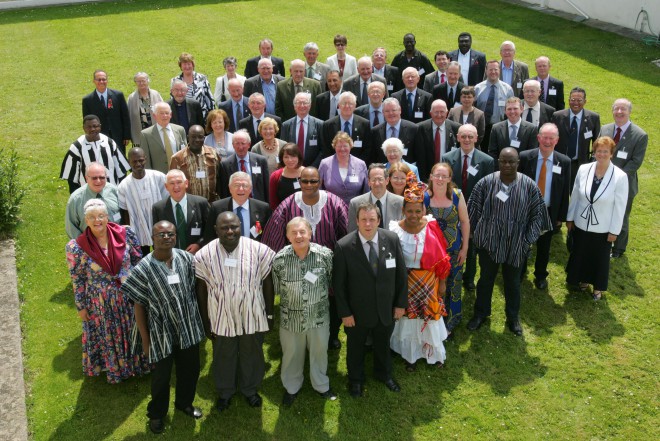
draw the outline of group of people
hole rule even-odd
[[[108,88],[106,71],[94,72],[95,91],[83,98],[83,134],[67,150],[60,176],[69,182],[70,197],[66,207],[67,255],[77,307],[83,323],[83,369],[88,376],[105,372],[111,384],[152,370],[152,399],[147,410],[152,432],[162,433],[168,408],[170,372],[176,363],[176,408],[195,419],[203,414],[193,403],[199,372],[199,346],[205,335],[213,341],[213,372],[219,412],[227,409],[238,390],[252,407],[262,406],[259,389],[265,373],[263,334],[274,328],[275,296],[280,295],[279,335],[282,348],[283,405],[292,406],[303,385],[305,357],[308,353],[311,385],[323,399],[336,400],[327,375],[327,350],[341,348],[339,333],[342,324],[347,337],[347,363],[350,396],[363,396],[365,350],[373,350],[374,376],[393,392],[401,390],[393,375],[391,350],[400,355],[407,371],[415,371],[418,359],[442,368],[446,357],[443,342],[452,336],[462,319],[462,289],[477,290],[469,331],[478,329],[491,315],[491,299],[496,275],[502,266],[507,328],[520,336],[520,291],[532,245],[537,245],[533,285],[547,290],[552,236],[566,223],[571,251],[566,267],[566,282],[600,299],[608,285],[609,261],[626,253],[630,214],[648,138],[645,132],[630,121],[631,102],[619,98],[612,106],[614,123],[601,126],[599,114],[584,109],[586,92],[577,86],[569,92],[569,109],[564,109],[563,83],[549,75],[550,63],[546,56],[536,59],[537,77],[529,78],[528,65],[515,59],[515,45],[508,40],[500,46],[501,60],[486,61],[485,55],[471,48],[471,34],[461,33],[455,52],[437,51],[434,64],[416,48],[414,34],[404,36],[404,48],[388,66],[384,47],[358,60],[346,53],[347,37],[335,35],[336,54],[320,64],[315,42],[304,45],[305,60],[293,60],[286,79],[283,60],[272,56],[273,42],[261,40],[259,56],[247,60],[244,77],[237,73],[237,59],[227,57],[213,94],[206,76],[196,72],[194,58],[185,52],[179,59],[181,74],[172,79],[171,99],[165,103],[142,72],[135,75],[136,90],[126,103],[121,92]],[[481,275],[475,286],[477,260]]]

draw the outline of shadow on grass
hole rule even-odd
[[[54,293],[50,298],[50,302],[58,304],[67,305],[75,309],[75,303],[73,291],[72,284],[69,279],[69,281],[65,287],[59,291]]]
[[[574,289],[570,289],[566,297],[564,306],[566,310],[573,318],[577,327],[586,331],[592,340],[597,343],[610,343],[613,337],[622,336],[625,332],[625,327],[616,320],[616,316],[610,309],[606,293],[600,301],[596,302],[592,300],[591,291],[584,292]]]
[[[626,254],[617,259],[612,259],[610,263],[610,272],[608,292],[612,295],[623,298],[630,295],[638,297],[645,297],[645,291],[637,282],[637,276],[630,266],[630,263]]]

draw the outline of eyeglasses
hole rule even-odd
[[[299,182],[303,184],[317,184],[321,181],[318,179],[299,179]]]
[[[380,177],[369,178],[369,182],[379,183],[380,182],[384,182],[385,180],[384,178]]]
[[[93,181],[103,181],[107,179],[106,176],[87,176],[87,179],[89,179]]]
[[[86,218],[87,219],[91,221],[103,221],[107,219],[108,217],[108,215],[104,214],[101,214],[97,215],[87,215]]]
[[[233,186],[231,187],[238,189],[246,189],[250,188],[250,185],[248,184],[243,184],[235,183],[231,185]]]
[[[162,232],[160,233],[156,233],[152,236],[157,237],[158,237],[162,239],[168,238],[172,238],[176,236],[176,233],[174,232]]]
[[[458,137],[461,139],[473,139],[477,137],[473,135],[472,135],[459,135]]]

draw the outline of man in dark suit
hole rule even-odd
[[[471,49],[472,42],[472,38],[471,34],[467,32],[462,32],[458,38],[458,44],[459,48],[449,53],[449,57],[451,61],[457,61],[461,65],[462,81],[466,85],[474,86],[484,80],[486,67],[486,57],[484,53]]]
[[[357,208],[357,229],[338,241],[334,251],[333,262],[333,287],[336,300],[338,313],[342,320],[347,337],[347,365],[349,381],[349,391],[352,397],[362,397],[365,379],[364,366],[364,345],[369,334],[373,337],[374,376],[381,381],[393,392],[400,392],[400,387],[392,376],[392,363],[390,351],[390,339],[394,326],[394,322],[403,316],[407,303],[407,274],[401,246],[397,235],[379,227],[380,213],[377,207],[369,202]]]
[[[233,174],[229,177],[229,192],[231,196],[214,202],[210,205],[209,215],[206,223],[205,236],[206,244],[217,237],[214,228],[218,215],[226,211],[230,211],[235,212],[241,222],[241,235],[250,238],[254,240],[261,241],[262,233],[272,213],[270,206],[266,203],[250,197],[252,190],[252,180],[248,174],[240,171]],[[245,217],[249,215],[249,219]]]
[[[101,124],[101,133],[107,136],[113,140],[124,155],[125,153],[125,147],[131,138],[131,128],[127,104],[122,92],[118,90],[107,88],[108,79],[107,74],[104,70],[95,70],[93,78],[96,88],[96,90],[82,98],[82,117],[92,114],[98,116]]]
[[[154,224],[164,220],[176,225],[177,238],[176,247],[194,254],[205,244],[203,235],[209,211],[209,203],[205,198],[186,193],[188,182],[183,171],[174,168],[167,173],[165,186],[170,196],[152,205],[152,215]]]
[[[536,80],[529,79],[525,82],[522,91],[524,98],[524,108],[522,116],[522,119],[533,124],[537,127],[541,127],[546,123],[551,122],[555,109],[539,100],[540,94],[540,83]]]
[[[284,122],[281,129],[280,139],[292,143],[297,144],[300,151],[303,156],[303,166],[309,166],[318,167],[320,163],[322,155],[322,149],[324,144],[323,135],[323,121],[310,115],[311,99],[309,94],[305,93],[298,93],[294,100],[294,105],[296,116]]]
[[[296,115],[293,102],[297,93],[305,92],[311,95],[311,112],[315,114],[315,100],[317,95],[321,94],[321,89],[320,84],[316,79],[305,78],[305,62],[298,59],[291,61],[290,70],[290,77],[282,81],[277,84],[276,101],[276,114],[283,120],[288,120]]]
[[[241,129],[233,134],[232,143],[235,153],[231,155],[226,159],[220,162],[218,167],[217,192],[222,199],[230,196],[229,185],[229,177],[238,171],[242,171],[250,175],[252,182],[252,198],[268,203],[269,197],[269,172],[266,157],[255,153],[249,152],[250,144],[250,137],[246,130]]]
[[[250,145],[253,145],[262,139],[258,129],[259,124],[264,118],[269,117],[275,120],[280,128],[282,123],[281,118],[273,114],[267,113],[265,112],[266,102],[264,96],[256,91],[248,98],[248,106],[250,113],[248,116],[239,121],[239,130],[243,129],[247,131],[250,137]],[[279,133],[275,135],[277,137]]]
[[[392,97],[398,100],[402,109],[402,118],[414,123],[418,123],[428,119],[431,105],[433,99],[431,94],[417,87],[420,79],[417,69],[410,67],[403,70],[402,76],[405,88],[393,94]]]
[[[504,41],[500,47],[501,62],[500,63],[500,80],[511,86],[514,92],[514,96],[519,96],[522,90],[524,83],[529,77],[529,72],[528,65],[525,63],[514,59],[516,51],[515,44],[511,41]]]
[[[553,115],[552,122],[558,127],[559,133],[559,140],[555,148],[555,150],[568,156],[571,161],[571,187],[573,185],[579,166],[589,161],[591,157],[591,147],[593,142],[599,134],[601,130],[600,114],[584,109],[584,106],[587,102],[585,90],[579,87],[574,87],[569,94],[569,109],[557,111]]]
[[[434,87],[442,84],[447,81],[447,69],[450,61],[447,52],[443,50],[438,50],[434,56],[434,60],[437,70],[426,75],[423,84],[423,89],[432,95]]]
[[[572,189],[570,184],[571,166],[569,158],[553,150],[559,139],[557,127],[551,123],[547,123],[540,127],[538,135],[539,148],[520,152],[519,172],[525,174],[536,182],[544,199],[552,224],[556,228],[566,221],[570,193]],[[547,268],[550,256],[550,247],[554,231],[551,229],[540,236],[536,243],[537,249],[534,274],[535,276],[534,283],[537,289],[544,290],[548,287],[547,276],[549,275]],[[523,269],[527,266],[525,262]]]
[[[386,79],[386,90],[389,95],[402,89],[403,88],[403,84],[400,71],[397,67],[386,64],[387,56],[386,50],[382,47],[378,47],[373,51],[371,59],[373,64],[373,73]]]
[[[344,92],[339,96],[338,107],[339,115],[324,122],[323,127],[324,150],[323,157],[331,156],[334,152],[332,145],[332,141],[338,132],[343,131],[349,134],[353,141],[353,147],[350,154],[363,160],[368,166],[372,161],[373,155],[370,124],[368,120],[353,114],[356,107],[356,96],[350,92]]]
[[[423,84],[426,75],[427,75],[434,71],[433,65],[425,54],[416,49],[416,41],[415,36],[411,33],[404,35],[403,42],[404,50],[395,55],[391,64],[399,69],[402,74],[405,69],[409,67],[414,68]]]
[[[230,122],[230,127],[225,129],[232,133],[239,129],[238,125],[241,120],[251,115],[248,104],[248,98],[243,95],[243,85],[240,80],[233,78],[228,81],[227,86],[231,98],[218,104],[218,108],[226,112]]]
[[[436,163],[441,162],[441,159],[445,154],[458,147],[457,134],[461,124],[455,122],[447,119],[448,112],[447,107],[445,102],[441,100],[436,100],[432,102],[431,111],[431,119],[418,124],[418,129],[414,144],[414,157],[422,181],[427,182],[432,168]]]
[[[475,148],[478,138],[478,133],[476,127],[470,124],[460,125],[457,136],[460,143],[460,149],[455,149],[447,153],[442,156],[442,162],[447,162],[452,166],[453,182],[458,188],[462,190],[465,200],[469,200],[472,190],[477,182],[483,177],[493,173],[495,167],[493,159],[487,154]],[[470,238],[468,251],[463,278],[463,284],[466,289],[473,290],[476,288],[474,281],[476,273],[477,254],[475,246]]]
[[[365,105],[369,103],[368,91],[368,87],[370,83],[378,81],[386,85],[386,80],[381,76],[373,74],[373,65],[371,59],[365,56],[360,58],[357,63],[358,69],[358,74],[352,76],[344,80],[343,85],[343,90],[352,92],[357,98],[358,103],[356,104],[359,106]]]
[[[541,56],[535,60],[535,67],[538,75],[532,79],[539,81],[541,89],[540,100],[556,109],[556,111],[563,110],[565,107],[564,94],[564,86],[563,82],[549,75],[550,68],[551,66],[549,58],[545,56]]]
[[[460,71],[460,66],[458,62],[452,61],[449,64],[446,70],[446,80],[445,82],[434,87],[432,91],[433,100],[440,99],[446,103],[448,109],[451,110],[457,103],[460,105],[461,92],[465,84],[459,81],[461,76]]]
[[[266,112],[273,114],[275,114],[275,106],[277,85],[278,81],[283,81],[284,77],[279,75],[273,74],[273,66],[271,60],[266,58],[259,60],[258,66],[259,74],[247,79],[244,84],[244,95],[250,97],[253,93],[258,92],[264,96],[266,103]]]
[[[507,99],[505,107],[506,120],[493,125],[490,137],[488,152],[496,161],[499,157],[500,151],[507,147],[512,147],[516,149],[520,152],[538,147],[538,142],[537,138],[538,130],[533,124],[522,120],[521,116],[522,112],[522,107],[521,100],[515,96]]]
[[[247,60],[244,72],[245,77],[248,79],[258,74],[258,64],[261,59],[269,59],[273,65],[273,74],[284,76],[285,74],[284,63],[283,59],[271,55],[273,50],[273,43],[270,39],[266,38],[259,42],[259,48],[260,56],[254,57]]]
[[[415,151],[415,142],[418,126],[401,118],[401,108],[398,101],[394,98],[388,98],[382,103],[383,116],[385,121],[372,129],[372,141],[374,148],[375,155],[371,162],[378,162],[383,163],[387,162],[387,158],[382,150],[382,146],[385,140],[391,138],[397,138],[403,143],[404,153],[402,159],[407,162],[412,163],[416,162]]]
[[[330,66],[324,63],[318,62],[319,49],[317,44],[314,42],[309,42],[304,45],[303,51],[306,62],[305,63],[305,75],[307,78],[314,79],[320,82],[322,91],[327,91],[326,78],[331,69]]]
[[[342,92],[342,79],[338,70],[331,70],[326,76],[327,91],[322,93],[316,97],[316,117],[320,120],[325,121],[336,116],[338,111],[337,109],[338,105],[339,97]]]
[[[368,91],[369,100],[368,104],[360,106],[355,110],[355,114],[369,120],[371,129],[382,123],[384,119],[382,106],[384,97],[386,96],[386,85],[378,81],[370,83],[367,89]]]
[[[193,99],[185,97],[188,92],[188,85],[182,80],[176,79],[172,82],[171,91],[173,98],[168,101],[172,112],[172,123],[182,126],[187,134],[190,126],[197,125],[205,126],[205,124],[200,103]]]

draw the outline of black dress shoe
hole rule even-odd
[[[535,287],[540,290],[545,290],[548,288],[548,284],[547,279],[543,278],[544,279],[535,279],[534,282]]]
[[[611,254],[611,258],[620,258],[623,254],[624,253],[613,251]]]
[[[390,391],[397,393],[401,391],[401,389],[397,382],[393,379],[391,378],[383,382]]]
[[[286,407],[291,407],[291,406],[294,402],[298,394],[299,393],[291,394],[286,391],[285,392],[282,400],[282,404]]]
[[[155,419],[150,419],[149,423],[149,427],[153,434],[160,434],[164,431],[165,427],[165,425],[162,419],[153,418]]]
[[[464,281],[463,284],[464,288],[468,289],[469,290],[475,290],[476,288],[474,281]]]
[[[341,348],[341,343],[339,339],[335,338],[336,339],[331,339],[328,344],[329,349],[333,349],[337,350]]]
[[[507,320],[506,324],[507,324],[508,329],[517,336],[522,336],[523,332],[522,326],[521,325],[518,319],[513,319],[515,320]]]
[[[486,320],[486,317],[476,316],[475,316],[468,322],[467,327],[467,329],[471,331],[475,331],[475,330],[479,329]]]
[[[226,410],[230,407],[230,403],[231,399],[229,398],[223,399],[225,398],[218,398],[216,402],[216,409],[220,412],[222,412]]]
[[[333,401],[337,399],[337,396],[332,389],[328,389],[327,391],[322,393],[320,392],[318,392],[321,397],[329,401]]]
[[[194,418],[194,419],[198,419],[202,418],[203,415],[202,410],[194,406],[189,406],[184,409],[177,409],[179,410],[188,416]]]
[[[363,388],[362,384],[358,383],[351,383],[349,386],[349,392],[351,396],[351,397],[355,398],[362,397],[363,395]]]
[[[262,406],[262,399],[258,393],[255,393],[254,395],[247,397],[246,398],[247,401],[250,407],[256,408]]]

